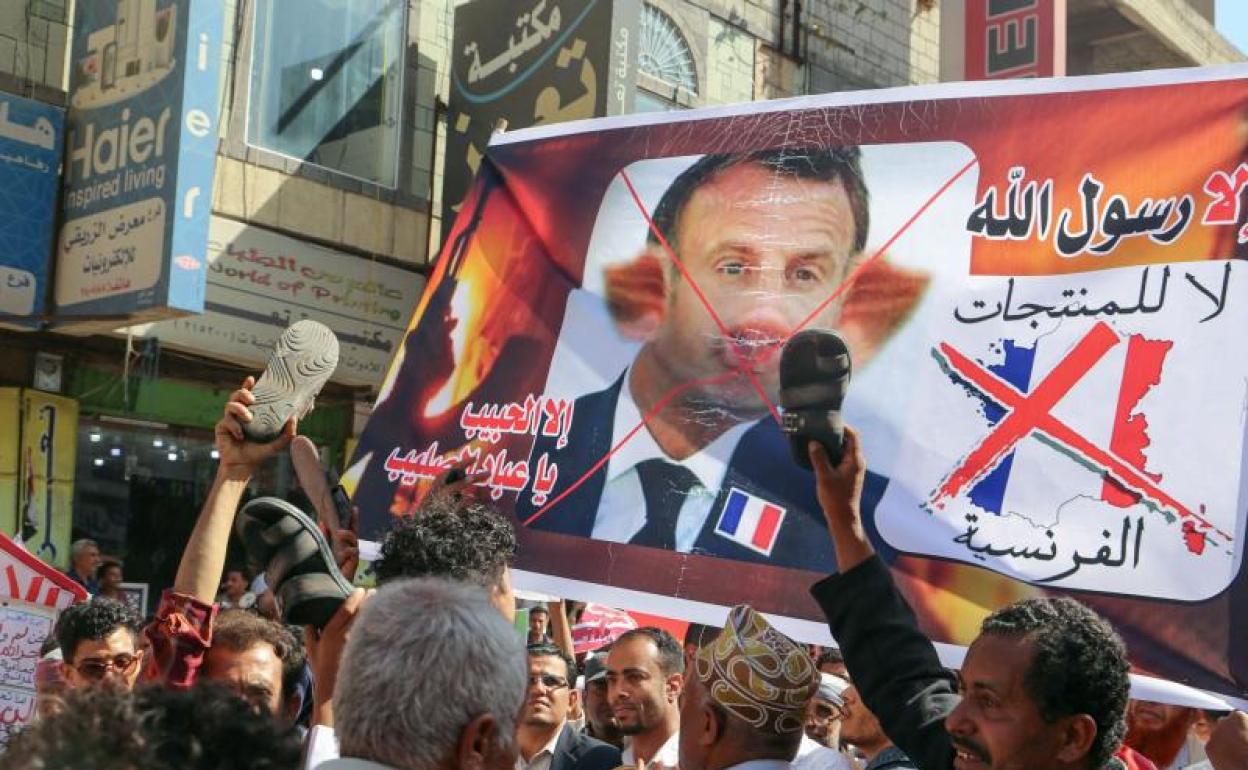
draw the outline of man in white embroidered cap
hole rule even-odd
[[[754,609],[744,605],[733,608],[723,631],[713,644],[703,647],[696,655],[692,672],[687,672],[681,705],[680,770],[788,770],[801,742],[806,711],[819,683],[818,674],[808,654],[775,629]]]

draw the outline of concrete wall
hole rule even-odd
[[[0,88],[55,103],[62,103],[68,84],[68,49],[73,0],[1,0],[0,5]]]

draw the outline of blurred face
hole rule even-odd
[[[873,749],[886,743],[888,740],[878,720],[872,712],[865,707],[856,688],[851,685],[842,695],[845,701],[844,716],[840,724],[840,739],[856,746]]]
[[[92,575],[99,565],[101,561],[100,552],[97,546],[91,545],[84,548],[82,552],[74,559],[74,565],[79,574],[86,576]]]
[[[204,675],[207,679],[225,684],[239,696],[254,706],[265,706],[274,717],[283,717],[282,680],[282,663],[272,645],[266,642],[260,642],[245,651],[237,651],[224,646],[213,646],[209,648],[205,663]]]
[[[73,653],[72,662],[66,661],[63,669],[66,681],[70,687],[77,688],[100,686],[116,687],[127,690],[132,689],[142,668],[142,654],[136,647],[135,635],[125,626],[115,629],[100,640],[83,640],[78,643]]]
[[[654,729],[662,729],[669,709],[674,708],[680,692],[682,677],[678,674],[665,677],[660,669],[656,644],[648,638],[638,637],[614,644],[607,658],[607,677],[609,697],[612,713],[623,735],[638,735]]]
[[[232,570],[227,573],[224,585],[226,594],[232,599],[236,600],[240,597],[247,591],[248,584],[243,573],[239,571]]]
[[[709,752],[718,736],[715,727],[712,723],[712,714],[708,707],[708,697],[705,685],[695,676],[690,676],[685,683],[680,700],[681,730],[679,737],[679,769],[684,770],[704,770]]]
[[[543,637],[545,635],[549,619],[547,613],[537,612],[530,612],[529,619],[529,636],[535,639]]]
[[[120,566],[113,565],[104,569],[101,575],[101,588],[113,589],[117,588],[123,580],[122,571]]]
[[[520,721],[522,725],[534,727],[552,727],[562,724],[568,716],[571,687],[567,679],[567,670],[565,662],[561,658],[550,656],[529,656],[528,681],[525,701],[521,712]]]
[[[730,334],[726,339],[694,290],[677,270],[669,271],[670,285],[666,316],[650,346],[658,363],[678,382],[718,377],[741,368],[743,360],[754,371],[771,401],[778,399],[778,348],[797,325],[829,298],[844,277],[853,249],[854,220],[845,188],[839,180],[833,183],[796,179],[753,164],[742,164],[725,169],[695,191],[680,214],[675,231],[677,255]],[[768,410],[746,376],[736,376],[725,383],[703,387],[697,397],[744,420],[760,417]],[[809,325],[831,326],[840,307],[832,302]]]
[[[844,679],[849,679],[848,671],[846,666],[843,661],[835,662],[830,661],[822,663],[819,667],[819,672],[826,673],[838,676]]]
[[[980,636],[969,648],[961,674],[963,699],[946,720],[946,728],[952,736],[956,751],[955,770],[1020,770],[1058,765],[1066,719],[1060,719],[1051,725],[1045,723],[1035,702],[1025,690],[1024,678],[1034,656],[1034,643],[1028,637],[1014,638],[988,634]],[[1066,757],[1064,762],[1071,765],[1078,757]]]
[[[1129,724],[1133,732],[1148,733],[1161,733],[1181,730],[1185,731],[1194,718],[1196,709],[1146,701],[1131,701],[1128,713]]]
[[[821,698],[816,697],[811,699],[807,709],[804,729],[807,736],[825,746],[834,747],[839,743],[839,723],[842,712],[841,708],[837,705]]]
[[[587,683],[585,687],[585,709],[586,717],[592,726],[596,735],[606,735],[619,728],[615,723],[608,692],[608,684],[606,678],[601,678],[592,682]]]
[[[63,710],[63,702],[62,698],[69,686],[62,665],[50,662],[40,661],[37,665],[35,677],[36,703],[36,711],[38,718],[44,719],[59,713]]]

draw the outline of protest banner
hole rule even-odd
[[[778,359],[782,343],[802,328],[834,328],[847,340],[855,367],[844,414],[862,434],[869,469],[862,504],[868,533],[943,655],[953,661],[988,613],[1018,598],[1074,595],[1110,619],[1126,638],[1136,670],[1234,697],[1248,696],[1248,579],[1241,571],[1245,522],[1245,341],[1248,238],[1248,67],[1236,67],[1060,80],[951,84],[843,94],[533,128],[496,137],[452,232],[354,455],[351,473],[365,537],[378,537],[446,466],[466,460],[500,508],[515,515],[520,542],[515,583],[522,587],[701,622],[720,623],[726,606],[749,601],[799,641],[831,641],[807,588],[837,566],[810,474],[793,461],[780,426]]]
[[[35,712],[35,670],[41,645],[52,631],[55,614],[72,603],[88,599],[86,590],[56,569],[34,557],[20,545],[0,532],[0,665],[0,749],[6,743],[9,735],[31,720]]]

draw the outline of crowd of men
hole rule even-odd
[[[374,565],[378,588],[354,590],[322,627],[293,628],[244,603],[245,579],[225,573],[226,546],[242,495],[260,465],[287,446],[295,426],[270,445],[247,442],[240,426],[249,419],[250,382],[232,396],[215,431],[221,466],[169,590],[146,625],[127,604],[102,594],[62,611],[37,672],[39,718],[12,739],[0,759],[3,768],[286,768],[442,770],[728,770],[1041,769],[1248,768],[1248,716],[1129,701],[1128,663],[1123,643],[1105,620],[1070,599],[1030,599],[1007,606],[986,619],[959,672],[945,669],[864,533],[858,505],[866,466],[851,429],[843,460],[834,467],[818,445],[810,449],[839,571],[811,587],[840,649],[813,652],[786,637],[748,606],[734,607],[721,628],[693,624],[683,643],[659,628],[638,627],[589,655],[573,656],[567,608],[557,601],[531,614],[528,635],[517,631],[510,565],[518,545],[510,520],[474,493],[471,478],[440,485],[385,537]],[[359,557],[349,531],[336,531],[326,545],[349,580]],[[84,582],[99,551],[74,554]]]

